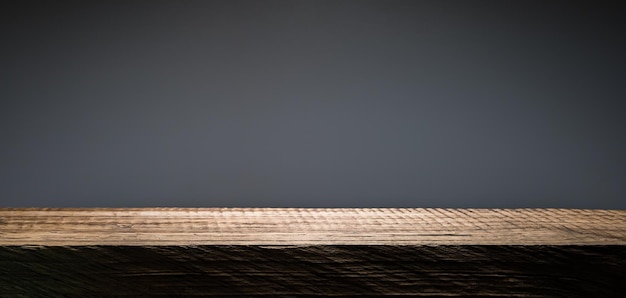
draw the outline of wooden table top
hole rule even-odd
[[[441,209],[343,208],[331,209],[309,208],[127,208],[123,209],[107,208],[81,209],[5,208],[0,210],[0,246],[31,245],[61,246],[84,245],[127,245],[131,246],[154,245],[626,245],[626,210],[530,209]]]

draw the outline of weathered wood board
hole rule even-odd
[[[141,208],[137,209],[0,209],[0,245],[229,245],[454,245],[626,245],[626,211],[614,210],[522,209],[509,210],[489,209],[263,209],[228,209]]]
[[[186,296],[205,295],[228,296],[358,296],[377,295],[569,297],[624,296],[626,287],[626,210],[519,209],[511,210],[483,209],[246,209],[228,208],[216,209],[140,208],[136,209],[0,209],[0,297],[9,296],[47,297],[56,296]]]

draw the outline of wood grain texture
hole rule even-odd
[[[272,297],[277,296],[466,296],[501,297],[623,297],[626,288],[626,212],[617,210],[524,209],[513,210],[461,209],[149,209],[0,209],[0,297],[204,296]]]
[[[145,209],[0,209],[0,245],[253,245],[493,245],[626,245],[626,210],[522,209],[273,209],[211,209],[149,208]]]
[[[337,246],[266,247],[260,246],[121,246],[39,247],[35,248],[11,247],[0,247],[0,296],[54,297],[133,296],[291,296],[464,296],[535,297],[618,297],[626,291],[626,249],[620,246],[356,246]]]

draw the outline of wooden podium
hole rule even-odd
[[[620,296],[626,293],[626,210],[521,209],[371,209],[209,208],[136,208],[132,209],[0,209],[0,297],[183,296],[420,296],[595,297]]]

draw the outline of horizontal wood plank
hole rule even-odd
[[[524,209],[348,209],[212,208],[199,209],[185,208],[140,208],[136,209],[0,209],[0,245],[250,245],[603,245],[626,245],[626,210]]]
[[[203,296],[271,297],[318,296],[362,297],[367,296],[551,297],[618,297],[626,293],[626,213],[621,210],[520,209],[510,210],[488,209],[269,209],[209,208],[205,209],[157,208],[133,209],[0,209],[0,296],[16,297]]]

